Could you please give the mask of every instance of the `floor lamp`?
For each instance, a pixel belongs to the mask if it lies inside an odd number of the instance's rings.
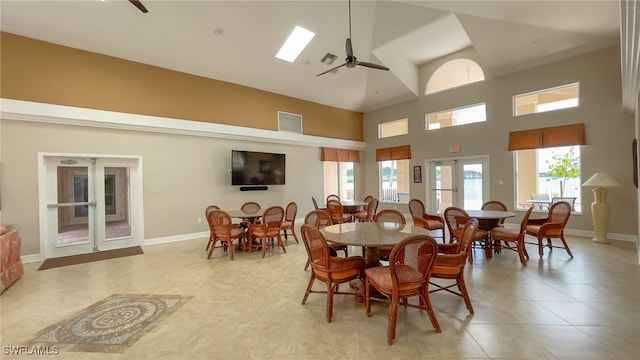
[[[596,187],[592,190],[594,194],[594,201],[591,205],[591,212],[594,229],[594,236],[592,241],[599,243],[611,243],[607,238],[609,215],[609,205],[607,202],[608,187],[621,186],[618,182],[610,176],[604,173],[597,172],[584,183],[581,185],[586,186]]]

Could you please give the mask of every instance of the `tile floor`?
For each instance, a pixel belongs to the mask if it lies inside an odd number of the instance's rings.
[[[286,254],[272,249],[263,260],[259,252],[238,254],[232,263],[218,248],[211,260],[206,260],[205,239],[145,247],[142,255],[39,271],[39,263],[25,264],[25,276],[0,297],[0,310],[2,358],[14,358],[4,353],[4,346],[18,345],[34,338],[38,331],[114,293],[171,294],[194,296],[187,304],[162,322],[122,354],[62,352],[56,359],[592,359],[638,359],[640,352],[640,274],[634,242],[615,242],[610,245],[594,244],[587,238],[569,237],[569,243],[576,257],[571,260],[559,249],[539,260],[534,246],[528,247],[532,258],[526,267],[522,268],[515,253],[505,251],[487,262],[476,249],[476,263],[466,268],[467,281],[476,315],[469,315],[460,297],[444,293],[432,294],[432,301],[443,332],[435,334],[425,313],[411,308],[399,310],[397,337],[392,347],[386,343],[387,310],[383,303],[374,303],[372,317],[366,318],[364,307],[349,296],[336,296],[333,323],[325,322],[325,295],[312,294],[306,306],[300,304],[309,276],[303,269],[306,258],[304,246],[289,239]]]

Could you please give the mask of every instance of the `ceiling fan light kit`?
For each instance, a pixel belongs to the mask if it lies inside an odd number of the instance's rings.
[[[353,50],[351,38],[351,0],[349,0],[349,36],[346,40],[345,47],[346,55],[347,55],[344,63],[321,73],[316,76],[320,76],[325,74],[331,72],[335,73],[337,69],[342,67],[353,68],[357,66],[362,66],[375,69],[387,71],[390,69],[385,66],[367,62],[359,61],[357,59],[353,54]]]

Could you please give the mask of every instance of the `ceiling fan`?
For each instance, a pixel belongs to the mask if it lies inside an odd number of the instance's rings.
[[[382,65],[366,62],[356,60],[358,59],[353,55],[353,51],[351,39],[351,0],[349,0],[349,36],[346,40],[345,47],[346,51],[346,55],[345,63],[330,69],[317,75],[320,76],[333,71],[344,66],[348,68],[352,68],[356,66],[361,66],[387,71],[390,69]]]
[[[129,0],[129,2],[133,4],[136,7],[142,12],[144,13],[148,13],[148,11],[145,6],[144,6],[140,0]]]

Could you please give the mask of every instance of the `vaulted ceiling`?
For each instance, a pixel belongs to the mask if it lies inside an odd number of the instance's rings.
[[[351,4],[352,38],[354,53],[359,60],[383,64],[391,69],[387,72],[360,67],[343,68],[319,77],[315,75],[341,63],[345,56],[345,40],[349,35],[348,1],[190,1],[180,0],[166,1],[142,0],[149,13],[142,13],[128,1],[114,0],[54,1],[20,1],[2,0],[0,4],[0,26],[2,31],[165,68],[247,86],[349,110],[362,112],[420,97],[419,67],[462,49],[473,48],[487,76],[500,76],[618,44],[620,40],[620,3],[616,1],[380,1],[353,0]],[[293,64],[277,59],[273,56],[296,24],[317,33],[311,42]],[[331,66],[320,61],[328,52],[339,56]]]

